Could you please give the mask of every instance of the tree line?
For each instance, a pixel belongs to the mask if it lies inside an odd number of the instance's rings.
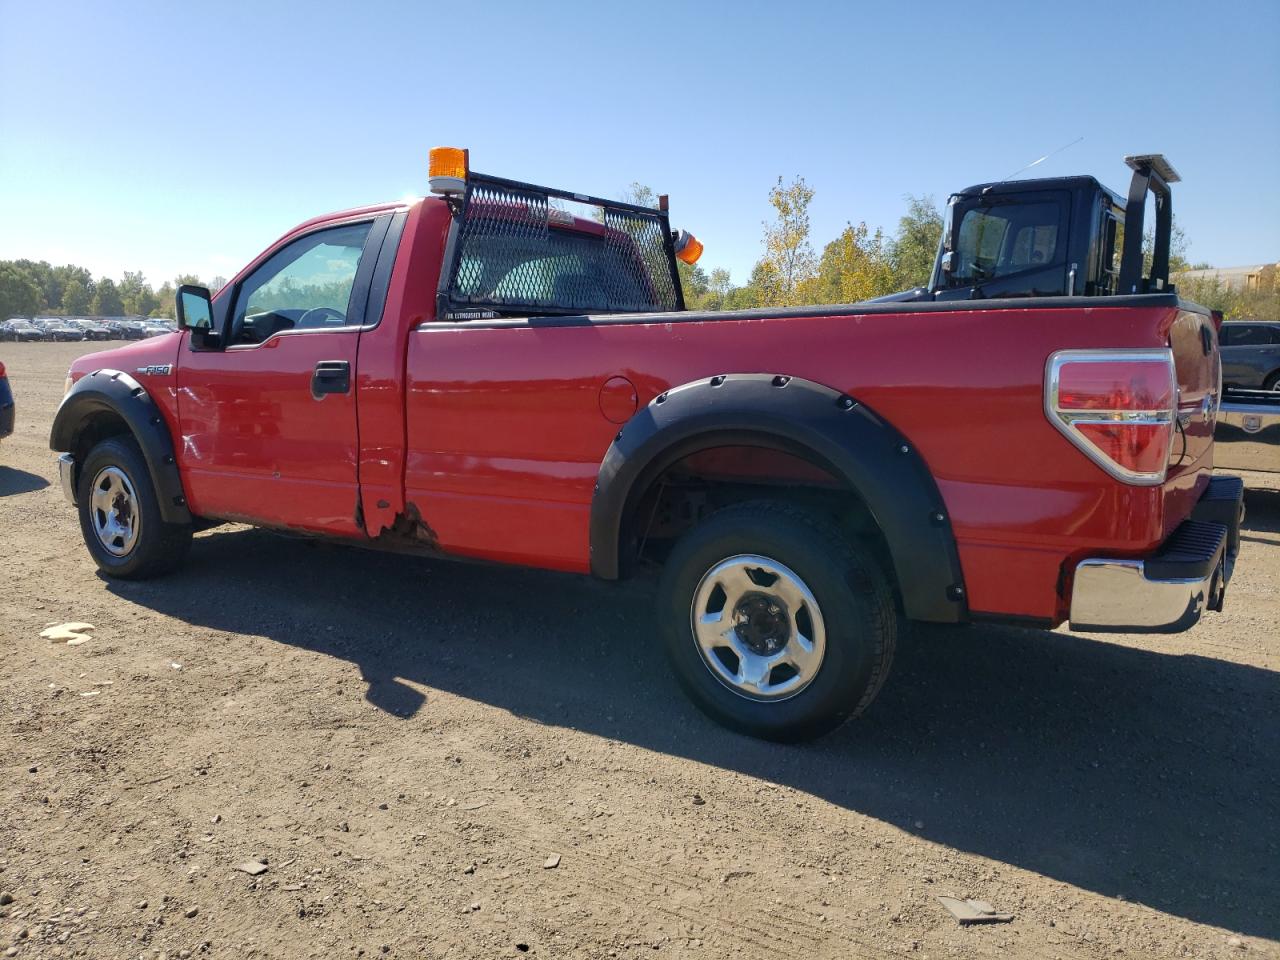
[[[734,286],[727,271],[679,264],[687,305],[692,309],[714,310],[856,302],[928,284],[943,229],[942,211],[932,196],[909,196],[894,233],[851,222],[817,254],[811,239],[809,209],[815,193],[802,176],[785,183],[780,176],[768,195],[774,216],[762,224],[762,253],[745,285]],[[1178,276],[1186,271],[1212,269],[1208,263],[1192,264],[1188,258],[1188,239],[1175,219],[1171,237],[1170,266],[1172,278],[1181,297],[1223,312],[1226,318],[1280,319],[1280,286],[1275,269],[1264,270],[1259,284],[1250,291],[1229,285],[1216,276],[1200,277]],[[624,199],[652,205],[653,192],[643,185],[633,183]],[[1143,236],[1144,259],[1149,270],[1155,241],[1150,229]]]
[[[816,193],[801,176],[786,182],[780,176],[768,193],[773,216],[762,224],[762,253],[745,284],[735,286],[728,270],[678,263],[687,308],[697,311],[856,302],[927,284],[941,236],[943,215],[935,199],[928,196],[906,196],[906,207],[893,233],[851,221],[817,253],[812,242],[809,209]],[[95,280],[89,270],[75,265],[52,266],[46,261],[0,261],[0,316],[75,315],[172,317],[176,286],[202,282],[193,275],[178,276],[154,290],[141,272],[126,272],[118,282],[106,277]],[[1186,256],[1187,238],[1175,221],[1169,263],[1181,296],[1222,312],[1229,318],[1280,318],[1280,288],[1273,269],[1255,290],[1233,288],[1214,276],[1178,279],[1177,273],[1193,268]],[[647,186],[633,182],[621,199],[647,206],[656,206],[656,194]],[[216,292],[226,281],[219,276],[206,285]],[[1149,263],[1152,239],[1148,231],[1143,247]]]
[[[847,224],[840,234],[816,254],[811,242],[809,208],[815,192],[801,176],[786,184],[780,176],[768,194],[774,217],[763,224],[763,256],[755,264],[747,284],[735,285],[728,270],[678,263],[686,307],[692,310],[725,310],[761,307],[855,302],[922,285],[928,281],[942,229],[942,213],[932,196],[906,196],[906,208],[892,236],[863,222]],[[656,205],[656,196],[649,186],[634,182],[623,193],[623,201],[651,207]]]
[[[141,272],[125,271],[119,281],[106,277],[95,279],[87,268],[70,264],[53,266],[48,261],[16,260],[0,260],[0,320],[13,316],[130,316],[172,318],[174,314],[174,299],[177,285],[203,283],[196,275],[181,275],[155,289]],[[217,276],[208,286],[214,291],[225,284],[225,280]]]

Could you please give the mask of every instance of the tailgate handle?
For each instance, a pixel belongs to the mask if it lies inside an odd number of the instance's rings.
[[[311,381],[311,391],[313,398],[320,400],[324,395],[340,393],[344,394],[350,392],[350,365],[348,360],[331,360],[317,362]]]

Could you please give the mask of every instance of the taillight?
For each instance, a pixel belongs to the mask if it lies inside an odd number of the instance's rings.
[[[1046,368],[1045,407],[1049,419],[1070,441],[1110,475],[1128,484],[1155,485],[1165,480],[1174,434],[1177,391],[1173,353],[1167,348],[1121,350],[1061,350],[1050,357]]]

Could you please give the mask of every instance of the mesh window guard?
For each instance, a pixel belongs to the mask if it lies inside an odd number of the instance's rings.
[[[454,220],[441,291],[441,319],[465,319],[493,315],[557,315],[675,311],[683,308],[666,212],[479,175],[469,174],[466,192]],[[575,216],[570,207],[584,210],[586,216]]]

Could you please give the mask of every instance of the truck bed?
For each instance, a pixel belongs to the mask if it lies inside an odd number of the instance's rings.
[[[590,569],[588,521],[599,466],[620,426],[601,413],[610,391],[633,392],[637,411],[671,387],[731,372],[771,373],[803,378],[844,391],[909,436],[926,462],[948,506],[965,572],[972,611],[1055,623],[1065,615],[1064,598],[1044,589],[1088,551],[1139,554],[1157,546],[1188,516],[1210,473],[1208,426],[1190,425],[1194,453],[1172,468],[1164,485],[1139,488],[1114,481],[1064,440],[1043,414],[1045,362],[1056,349],[1165,346],[1177,319],[1193,309],[1170,294],[1109,298],[1058,298],[926,304],[871,304],[709,313],[670,313],[545,317],[421,323],[408,337],[405,508],[424,519],[441,550],[584,572]],[[1209,373],[1197,369],[1184,389],[1197,400],[1211,388]],[[382,524],[390,526],[395,516],[384,510]]]

